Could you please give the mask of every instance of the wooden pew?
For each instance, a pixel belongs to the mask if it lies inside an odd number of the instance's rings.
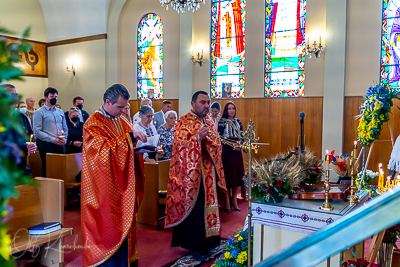
[[[159,228],[160,215],[159,214],[159,204],[166,204],[166,198],[159,198],[159,190],[165,191],[167,190],[168,178],[169,174],[170,160],[165,160],[163,161],[159,161],[156,163],[145,163],[145,189],[143,198],[142,202],[138,211],[137,220],[138,226],[144,228],[154,230],[158,230]]]
[[[66,190],[69,189],[82,186],[81,183],[78,183],[75,178],[76,176],[82,168],[82,153],[68,154],[60,154],[46,153],[46,176],[49,178],[54,178],[63,180],[65,184],[65,192],[64,207],[67,203],[66,198],[67,194]]]
[[[37,149],[36,153],[32,154],[28,154],[27,159],[27,164],[30,168],[31,169],[32,177],[41,177],[42,175],[42,161],[40,157],[39,151]]]
[[[23,251],[36,246],[40,246],[40,251],[35,260],[46,266],[63,266],[64,257],[63,246],[63,237],[74,233],[72,228],[62,228],[61,230],[45,235],[29,235],[27,229],[28,228],[44,222],[59,222],[62,226],[64,223],[64,208],[63,206],[64,182],[60,180],[43,178],[38,177],[34,179],[40,184],[40,187],[36,187],[24,185],[18,186],[16,188],[19,194],[19,199],[10,198],[9,204],[13,209],[13,215],[6,224],[10,227],[11,245],[12,254]]]

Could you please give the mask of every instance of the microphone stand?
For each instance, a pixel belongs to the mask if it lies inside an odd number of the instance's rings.
[[[300,151],[302,154],[305,150],[304,139],[304,117],[301,117],[300,121],[301,135],[301,140]]]

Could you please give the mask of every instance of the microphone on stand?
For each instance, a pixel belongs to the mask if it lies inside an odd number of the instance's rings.
[[[305,151],[304,140],[304,120],[305,114],[304,112],[300,112],[299,115],[301,119],[300,119],[301,135],[301,140],[300,151],[301,153]]]

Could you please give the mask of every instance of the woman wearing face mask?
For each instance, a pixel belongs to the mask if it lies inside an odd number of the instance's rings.
[[[68,114],[67,126],[68,128],[68,137],[66,147],[66,152],[67,154],[76,153],[82,153],[83,128],[83,124],[81,123],[80,122],[78,110],[76,107],[69,109]]]
[[[26,113],[27,109],[26,105],[24,101],[20,101],[18,104],[18,108],[19,112],[23,113],[24,114]]]
[[[174,129],[176,122],[177,118],[177,114],[175,111],[171,110],[166,112],[164,116],[166,121],[166,123],[161,126],[158,130],[158,134],[160,135],[159,144],[160,148],[162,146],[163,152],[164,150],[164,154],[161,158],[161,160],[166,160],[171,159],[174,139]]]

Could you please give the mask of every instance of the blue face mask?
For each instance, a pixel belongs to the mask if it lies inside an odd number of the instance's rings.
[[[19,111],[24,114],[27,112],[27,108],[20,108]]]

